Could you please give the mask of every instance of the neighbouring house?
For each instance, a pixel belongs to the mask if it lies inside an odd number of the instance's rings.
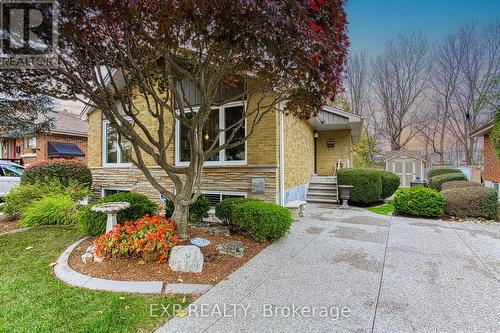
[[[417,178],[424,179],[425,177],[425,172],[426,162],[424,157],[417,151],[412,151],[404,149],[397,151],[387,151],[382,154],[386,156],[384,160],[385,164],[385,170],[392,172],[399,176],[400,180],[400,187],[409,187],[411,182]]]
[[[491,132],[494,126],[494,119],[476,129],[471,133],[472,137],[478,138],[483,137],[483,166],[482,179],[485,186],[498,190],[500,181],[500,161],[497,156],[490,137]]]
[[[226,197],[249,197],[284,204],[293,200],[306,200],[324,202],[336,202],[336,184],[334,176],[337,166],[351,166],[351,145],[358,142],[361,133],[362,121],[360,117],[331,106],[325,106],[323,111],[310,120],[301,120],[281,112],[267,113],[255,130],[253,134],[245,144],[227,151],[221,151],[219,156],[205,163],[201,188],[213,206]],[[93,175],[93,186],[95,197],[104,196],[122,191],[135,191],[145,194],[157,202],[161,203],[160,194],[149,183],[140,170],[132,165],[121,152],[117,140],[117,133],[98,109],[83,110],[82,117],[88,120],[89,146],[88,163]],[[206,137],[210,137],[218,128],[228,126],[240,117],[245,106],[251,110],[257,107],[257,102],[250,98],[214,109],[213,118],[209,122]],[[189,145],[180,123],[167,123],[166,128],[175,128],[175,145],[169,146],[168,155],[171,163],[180,166],[188,164]],[[170,180],[153,161],[148,160],[152,172],[166,184],[171,184]],[[188,96],[190,103],[195,104],[198,98],[196,94]],[[238,91],[222,91],[225,96]],[[315,187],[309,187],[313,178]],[[220,140],[224,140],[222,132]],[[146,109],[143,116],[147,117]]]
[[[0,139],[0,155],[3,160],[8,160],[15,161],[24,165],[28,165],[34,162],[47,160],[54,158],[66,158],[77,159],[83,163],[86,163],[87,142],[87,122],[82,120],[76,115],[63,111],[52,111],[48,116],[53,119],[53,126],[50,131],[37,137],[28,135],[24,135],[3,133]]]

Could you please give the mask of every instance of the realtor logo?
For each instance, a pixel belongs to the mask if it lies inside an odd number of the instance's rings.
[[[0,68],[13,69],[23,68],[30,69],[54,68],[57,63],[57,55],[56,51],[57,43],[57,18],[58,9],[56,0],[0,0]]]

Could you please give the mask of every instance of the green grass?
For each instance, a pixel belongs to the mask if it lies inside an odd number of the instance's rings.
[[[96,291],[70,287],[53,276],[50,264],[55,261],[65,248],[84,235],[74,226],[47,226],[34,228],[24,232],[0,236],[0,332],[150,332],[161,325],[167,318],[163,316],[151,317],[150,306],[159,307],[182,303],[179,298],[162,296],[148,296]]]
[[[372,212],[383,215],[387,215],[392,212],[394,211],[394,206],[392,202],[379,206],[371,207],[367,207],[366,209]]]

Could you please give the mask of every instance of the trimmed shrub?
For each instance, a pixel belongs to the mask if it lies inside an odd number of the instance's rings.
[[[210,208],[210,203],[205,195],[201,194],[197,199],[195,203],[191,204],[189,207],[189,222],[193,224],[199,223],[204,218],[208,217],[208,212]],[[167,199],[165,203],[165,215],[168,219],[171,217],[174,211],[174,206],[173,202]]]
[[[446,174],[435,176],[430,178],[430,187],[438,191],[441,191],[442,185],[447,182],[452,181],[467,181],[467,177],[462,173],[449,173],[451,174]]]
[[[498,196],[496,190],[480,186],[471,186],[473,187],[459,188],[455,188],[444,190],[442,193],[446,203],[445,208],[445,213],[452,216],[463,217],[481,217],[489,219],[496,219],[497,217]]]
[[[133,192],[121,192],[102,198],[92,205],[85,206],[78,215],[78,220],[82,228],[85,233],[94,236],[105,234],[107,214],[90,211],[92,206],[98,204],[112,202],[127,202],[130,204],[130,208],[118,212],[117,216],[117,220],[119,224],[129,221],[137,220],[147,214],[154,215],[158,212],[158,206],[144,195]]]
[[[448,181],[443,184],[441,188],[441,191],[444,191],[449,189],[460,188],[473,187],[478,186],[482,186],[481,184],[476,182],[470,181]]]
[[[461,173],[463,172],[459,169],[451,168],[435,168],[428,171],[428,177],[429,179],[432,177],[445,174],[456,173]]]
[[[407,189],[402,189],[397,191],[393,202],[396,213],[401,214],[420,217],[438,217],[442,215],[445,203],[442,194],[435,190],[419,186],[418,186]]]
[[[162,263],[168,258],[171,248],[178,244],[179,238],[175,230],[174,221],[168,220],[162,215],[157,215],[152,217],[146,216],[135,221],[127,221],[121,226],[106,234],[99,237],[95,242],[97,255],[104,258],[119,257],[134,257],[141,256],[146,260],[152,256],[158,263]]]
[[[234,205],[231,218],[236,227],[246,232],[253,238],[258,241],[264,241],[269,240],[274,241],[286,235],[290,230],[293,220],[291,212],[287,209],[276,204],[255,200],[248,200]]]
[[[354,186],[351,191],[351,202],[359,204],[369,204],[380,200],[382,195],[382,178],[379,170],[363,169],[350,168],[340,169],[337,178],[338,184],[343,185],[352,185]]]
[[[229,224],[232,222],[231,217],[235,206],[240,203],[248,201],[257,201],[256,199],[246,198],[226,198],[216,205],[215,210],[215,214],[217,218],[226,223]]]
[[[389,197],[393,195],[398,189],[400,185],[400,177],[395,174],[391,172],[381,170],[377,172],[379,172],[381,176],[382,185],[382,189],[381,198],[384,199]]]
[[[11,217],[20,217],[28,207],[29,207],[36,201],[48,196],[65,195],[69,195],[74,201],[81,200],[90,194],[90,191],[84,186],[77,184],[71,184],[65,188],[58,180],[53,180],[49,182],[37,182],[33,184],[26,184],[14,187],[3,197],[4,203],[1,207],[1,210],[7,215]]]
[[[34,202],[24,213],[18,224],[21,227],[30,227],[44,225],[63,225],[72,224],[77,222],[78,211],[76,202],[68,195],[58,195],[56,196],[47,196],[38,201]]]
[[[38,182],[42,182],[55,179],[62,183],[64,186],[68,186],[72,183],[78,183],[90,189],[92,184],[92,175],[90,169],[84,164],[74,160],[57,159],[34,163],[24,170],[21,180],[21,184],[33,184]]]

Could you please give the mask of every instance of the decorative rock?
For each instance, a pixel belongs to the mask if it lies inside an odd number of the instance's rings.
[[[81,257],[83,263],[87,264],[88,263],[94,259],[94,258],[93,254],[89,253],[84,253]]]
[[[93,256],[93,261],[96,263],[100,263],[104,261],[104,258],[102,257],[100,257],[96,255],[97,256]]]
[[[204,221],[195,226],[197,228],[207,232],[211,235],[223,235],[228,237],[230,236],[230,232],[226,225],[220,223],[208,222]]]
[[[192,245],[185,246],[176,246],[172,248],[169,258],[169,264],[170,268],[174,271],[187,272],[193,272],[197,273],[201,272],[203,268],[204,258],[202,253],[199,247]]]
[[[223,244],[218,244],[216,248],[219,253],[231,255],[237,257],[242,257],[246,248],[244,244],[240,241],[230,241],[230,242]]]
[[[86,249],[86,253],[94,254],[95,253],[95,249],[96,249],[95,245],[91,245]]]
[[[206,239],[199,237],[197,237],[192,239],[191,238],[190,243],[193,245],[200,247],[205,247],[209,245],[210,243],[210,241]]]

